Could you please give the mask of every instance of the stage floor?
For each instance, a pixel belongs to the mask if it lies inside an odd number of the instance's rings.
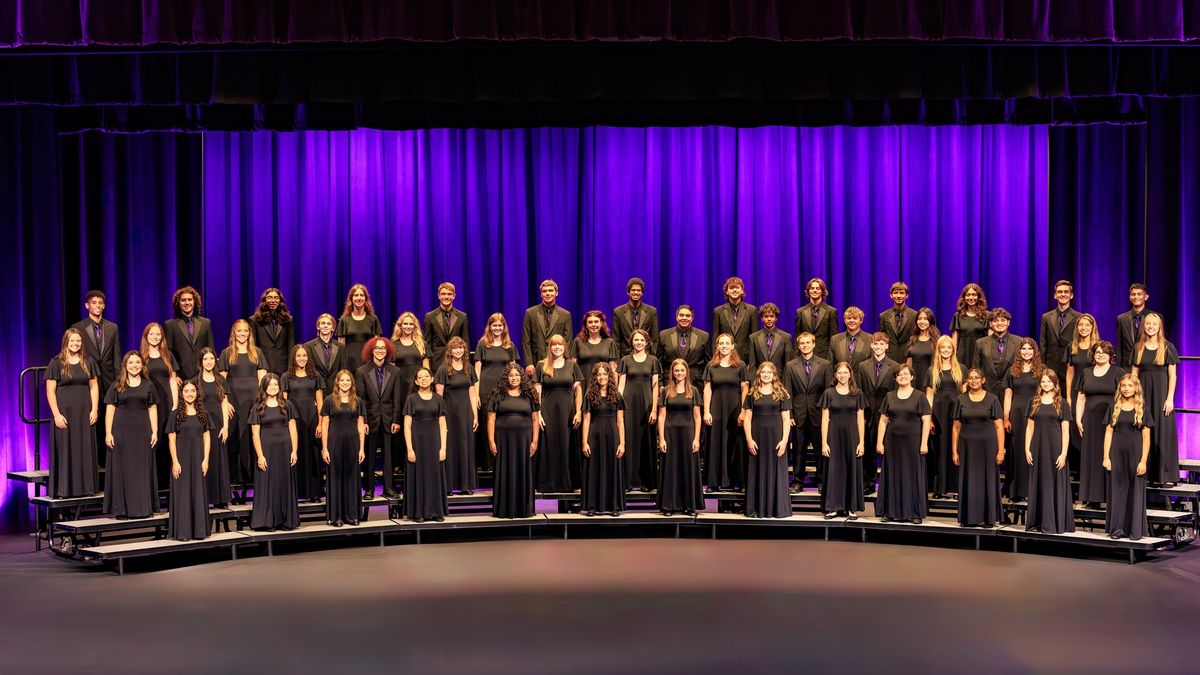
[[[445,544],[320,546],[301,554],[251,557],[121,576],[31,549],[28,536],[0,536],[0,584],[4,621],[0,637],[0,672],[43,673],[283,672],[544,673],[751,673],[786,667],[785,672],[967,672],[1195,672],[1194,621],[1200,610],[1200,556],[1169,550],[1133,567],[1120,560],[946,547],[944,538],[925,545],[779,539],[619,539],[609,532],[603,539],[466,541]]]

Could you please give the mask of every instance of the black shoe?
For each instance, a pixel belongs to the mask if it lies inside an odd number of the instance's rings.
[[[444,522],[445,518],[441,516],[437,516],[432,519],[436,522]]]
[[[589,510],[585,511],[584,510],[581,514],[587,517],[594,517],[595,515],[595,511]]]
[[[474,490],[473,490],[467,489],[469,490],[463,490],[460,494],[467,495],[472,495],[474,494]]]
[[[1120,538],[1122,535],[1118,532],[1114,532],[1109,535],[1111,539],[1116,540]]]
[[[384,494],[383,492],[384,497],[391,499],[397,498],[401,495],[399,493],[393,490],[385,490]]]
[[[940,499],[945,498],[943,494],[939,492],[935,492],[934,494],[933,492],[933,498],[936,499]]]
[[[415,518],[414,521],[416,523],[422,523],[424,522],[424,518],[423,518],[417,517],[419,518]]]
[[[891,518],[886,516],[884,516],[880,518],[881,522],[893,522],[894,519]]]
[[[339,520],[337,520],[333,522],[334,527],[342,527],[343,525],[343,521]]]
[[[745,515],[749,518],[759,518],[759,514],[756,512],[750,512]]]
[[[616,517],[621,515],[621,511],[618,510],[614,510],[611,512],[611,516]]]
[[[349,525],[354,526],[360,525],[359,524],[359,520],[357,519],[350,519],[345,522]]]

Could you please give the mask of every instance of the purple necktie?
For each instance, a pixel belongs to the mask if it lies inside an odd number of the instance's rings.
[[[1134,314],[1133,321],[1135,337],[1140,333],[1140,325],[1142,317],[1143,316],[1140,313]]]
[[[849,339],[849,351],[852,355],[855,351],[856,343],[856,337],[852,336]]]
[[[1059,325],[1060,329],[1065,326],[1066,316],[1065,312],[1058,312]]]
[[[766,346],[769,353],[772,350],[773,340],[773,333],[768,332],[766,336]]]
[[[194,337],[194,333],[193,320],[190,316],[186,320],[189,337]]]
[[[812,370],[811,367],[811,362],[809,361],[805,361],[804,364],[806,374],[810,375]]]
[[[875,377],[877,381],[880,378],[882,365],[882,361],[876,361],[875,366]]]
[[[100,323],[95,323],[93,327],[94,329],[94,337],[96,344],[98,348],[102,347],[102,329]]]
[[[902,327],[903,313],[898,310],[894,313],[895,315],[895,324],[898,331]]]
[[[327,364],[330,360],[331,356],[331,343],[323,343],[324,358]]]
[[[819,314],[819,309],[816,305],[811,309],[812,321],[815,327],[818,320]]]
[[[384,379],[384,371],[382,367],[377,367],[376,370],[377,388],[380,393],[382,393],[382,387]]]
[[[634,309],[632,316],[632,321],[634,328],[640,327],[640,310]]]
[[[1005,339],[998,339],[998,351],[1002,356],[1005,351]]]
[[[680,339],[679,341],[681,349],[687,349],[687,333],[680,333]]]
[[[738,318],[740,311],[740,304],[739,306],[731,308],[731,313],[733,321],[735,324],[738,322]]]

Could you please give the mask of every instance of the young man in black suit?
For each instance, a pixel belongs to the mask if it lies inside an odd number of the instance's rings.
[[[164,330],[167,347],[178,365],[178,374],[182,380],[194,379],[199,370],[197,357],[201,349],[207,347],[216,350],[210,320],[200,315],[202,308],[201,294],[190,286],[186,286],[177,290],[172,298],[173,318],[165,321]]]
[[[115,380],[120,368],[122,357],[118,325],[105,319],[103,315],[106,308],[106,295],[100,290],[89,290],[86,294],[84,300],[87,317],[71,326],[83,332],[84,338],[84,352],[100,367],[96,378],[101,402]],[[97,437],[97,448],[104,449],[107,436],[106,416],[100,413],[94,426]],[[99,466],[105,466],[108,452],[98,452]]]
[[[660,363],[668,367],[675,359],[680,358],[687,362],[694,387],[703,388],[702,375],[707,364],[711,359],[709,333],[693,327],[694,312],[691,306],[685,304],[679,306],[676,312],[676,326],[662,332],[660,336],[657,355]]]
[[[815,354],[815,338],[812,333],[802,332],[796,340],[797,357],[788,362],[784,371],[783,381],[791,397],[792,405],[792,423],[796,432],[793,437],[794,448],[792,492],[798,492],[803,486],[809,454],[808,448],[811,444],[817,467],[817,479],[819,484],[824,472],[824,458],[821,452],[821,424],[822,412],[818,405],[823,392],[833,384],[832,363]]]
[[[756,371],[760,364],[768,361],[774,363],[780,378],[784,372],[787,362],[793,358],[791,335],[777,328],[777,322],[780,312],[778,307],[773,303],[765,303],[759,309],[759,315],[762,322],[762,329],[754,332],[749,336],[750,348],[750,357],[749,364],[752,371]]]
[[[1124,370],[1130,371],[1135,348],[1141,329],[1141,324],[1144,317],[1152,311],[1148,306],[1149,293],[1146,285],[1136,281],[1129,288],[1130,310],[1119,315],[1117,319],[1117,336],[1116,343],[1117,361]]]
[[[831,363],[835,366],[839,363],[844,361],[850,364],[852,372],[856,372],[857,364],[869,358],[871,352],[870,347],[870,335],[862,331],[862,324],[865,314],[861,309],[855,306],[850,306],[843,312],[843,320],[846,330],[833,336],[830,341]]]
[[[344,367],[345,350],[343,345],[337,341],[334,334],[336,322],[331,314],[323,313],[316,320],[317,336],[303,345],[309,354],[309,360],[325,386],[323,391],[325,396],[330,396],[333,392],[335,375]]]
[[[618,346],[619,352],[622,357],[632,352],[631,339],[633,330],[640,328],[646,330],[651,340],[647,348],[648,353],[656,354],[659,337],[658,320],[656,308],[643,302],[644,284],[642,279],[634,277],[627,282],[626,292],[629,298],[629,302],[613,310],[613,337]]]
[[[823,359],[831,360],[830,342],[837,329],[837,309],[825,303],[828,295],[828,290],[823,278],[812,278],[807,284],[806,291],[809,301],[805,306],[797,309],[793,333],[798,336],[805,332],[812,333],[815,341],[815,354]]]
[[[1072,342],[1077,320],[1081,314],[1070,306],[1073,299],[1073,284],[1067,280],[1055,281],[1054,290],[1056,308],[1043,314],[1041,318],[1039,337],[1039,346],[1044,365],[1055,371],[1065,392],[1067,363],[1066,350]]]
[[[874,449],[877,444],[881,407],[888,393],[896,388],[895,373],[900,364],[887,356],[889,345],[889,336],[880,330],[871,336],[870,350],[871,356],[858,364],[856,374],[859,386],[867,400],[867,407],[865,411],[865,429],[864,448]],[[869,494],[875,491],[875,481],[877,474],[877,456],[872,452],[866,452],[862,459],[864,493]]]
[[[985,378],[985,388],[1003,402],[1004,396],[1003,379],[1006,371],[1010,368],[1015,357],[1021,337],[1007,332],[1011,321],[1011,314],[1001,306],[989,311],[989,326],[991,334],[977,340],[973,361],[970,367],[980,368]]]
[[[522,352],[525,358],[525,368],[527,376],[533,377],[538,363],[546,357],[548,341],[551,336],[557,334],[563,336],[569,345],[572,339],[571,313],[555,304],[559,292],[557,283],[550,278],[540,283],[539,290],[542,302],[527,309],[524,315],[522,327]]]
[[[711,330],[712,349],[715,350],[716,339],[725,332],[732,336],[735,349],[743,362],[750,363],[749,337],[758,324],[759,320],[756,306],[744,302],[745,284],[740,277],[730,277],[724,284],[723,289],[727,302],[714,309]]]
[[[896,281],[888,290],[894,306],[879,315],[879,331],[887,335],[888,342],[887,357],[899,364],[906,360],[909,340],[915,327],[916,311],[907,305],[909,290],[908,286],[904,282]]]
[[[401,399],[400,370],[393,362],[395,348],[389,339],[377,336],[367,342],[366,347],[372,358],[357,369],[356,374],[358,395],[362,398],[366,410],[365,421],[368,428],[365,445],[366,459],[362,466],[362,487],[366,499],[374,499],[374,478],[376,451],[382,451],[383,461],[384,497],[396,497],[394,469],[397,465],[394,438],[401,428],[400,422],[404,403]]]
[[[423,325],[423,337],[427,352],[431,357],[431,368],[434,372],[443,364],[446,346],[452,337],[459,337],[470,346],[470,339],[467,315],[453,306],[456,295],[456,288],[451,282],[444,282],[439,285],[437,290],[439,306],[425,315]]]

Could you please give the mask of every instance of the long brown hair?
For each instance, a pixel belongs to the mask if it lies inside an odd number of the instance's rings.
[[[1043,371],[1038,378],[1038,391],[1034,397],[1030,411],[1030,416],[1035,415],[1042,404],[1041,400],[1043,395],[1041,384],[1042,379],[1047,378],[1053,383],[1054,387],[1052,391],[1053,395],[1053,404],[1056,414],[1062,415],[1062,401],[1061,390],[1059,380],[1056,372],[1052,369],[1046,368]]]
[[[351,286],[347,294],[343,309],[342,316],[350,316],[353,311],[353,307],[352,298],[356,290],[361,289],[365,295],[364,310],[367,316],[375,315],[375,313],[368,289],[362,283],[356,283]]]
[[[305,370],[307,377],[315,377],[313,361],[306,348],[303,344],[295,344],[289,353],[286,374],[292,377],[296,377],[299,367],[297,363],[297,356],[300,352],[304,352],[309,358]]]
[[[121,362],[121,366],[115,383],[116,391],[123,392],[127,390],[129,386],[128,364],[130,359],[136,356],[142,363],[142,369],[138,377],[143,379],[147,377],[145,366],[145,361],[137,350],[130,350],[124,355]]]
[[[158,347],[160,358],[167,370],[170,378],[175,378],[175,371],[171,363],[172,359],[166,346],[165,335],[165,331],[160,323],[155,322],[151,322],[144,329],[141,338],[139,351],[145,365],[150,361],[150,345],[148,341],[148,336],[152,328],[158,328],[160,335],[160,341]]]
[[[790,398],[780,379],[778,369],[775,364],[769,361],[764,361],[756,370],[755,377],[751,389],[751,393],[754,399],[758,400],[762,395],[760,391],[760,387],[765,384],[762,379],[762,375],[765,369],[769,368],[773,370],[775,374],[775,378],[771,385],[772,389],[771,396],[772,400],[778,401]]]
[[[343,368],[334,375],[332,390],[330,396],[333,397],[333,405],[339,409],[357,409],[357,402],[356,379],[353,373],[349,370]],[[338,386],[338,382],[343,375],[349,378],[351,386],[348,392],[347,400],[344,408],[341,399],[341,393]]]
[[[598,317],[601,321],[601,326],[598,334],[601,339],[609,338],[611,335],[608,325],[606,315],[600,310],[595,309],[587,311],[583,316],[580,331],[576,337],[577,339],[586,341],[589,336],[587,326],[587,320],[592,317]]]
[[[212,372],[218,395],[218,399],[222,401],[226,400],[226,383],[225,378],[221,375],[217,365],[217,356],[214,349],[206,346],[202,348],[198,354],[196,364],[197,368],[196,382],[202,394],[203,390],[203,376],[205,372],[203,362],[205,356],[211,354],[214,359],[214,364]]]
[[[79,353],[80,366],[90,380],[93,377],[88,363],[89,359],[86,353],[85,337],[79,329],[72,327],[66,330],[62,336],[61,347],[58,357],[64,376],[69,372],[69,361],[68,342],[72,334],[77,335],[81,340]]]
[[[986,296],[980,285],[972,282],[965,285],[962,290],[956,304],[957,314],[961,316],[965,316],[968,309],[965,297],[966,293],[970,290],[975,290],[978,296],[976,307],[975,305],[976,318],[981,319],[986,319],[988,312],[988,308]]]
[[[741,365],[742,363],[731,334],[727,333],[720,333],[714,342],[715,346],[724,337],[728,337],[730,341],[734,346],[729,355],[730,367]],[[710,366],[719,366],[721,362],[721,357],[718,351],[714,347],[712,360],[707,364]]]
[[[677,385],[673,377],[673,370],[677,365],[681,365],[685,368],[684,389],[684,395],[689,398],[694,397],[694,389],[692,384],[689,364],[683,358],[676,358],[671,363],[667,371],[667,384],[668,396],[676,391]]]
[[[463,354],[461,358],[462,366],[462,372],[466,372],[469,367],[469,350],[464,339],[458,336],[454,336],[448,341],[445,349],[443,362],[448,375],[453,374],[452,365],[452,358],[451,353],[454,348],[462,348]]]
[[[1023,367],[1024,363],[1021,359],[1020,354],[1020,350],[1028,343],[1033,349],[1034,355],[1030,362],[1030,371],[1034,378],[1040,381],[1040,377],[1044,368],[1038,345],[1032,338],[1024,337],[1017,341],[1015,355],[1009,372],[1013,378],[1019,377],[1024,372]]]
[[[179,404],[175,411],[177,429],[181,427],[186,420],[187,416],[186,411],[186,404],[183,399],[183,390],[190,385],[196,390],[196,398],[192,405],[196,408],[196,416],[206,431],[209,423],[209,416],[204,401],[203,390],[197,381],[193,380],[186,380],[181,387],[179,393]]]
[[[614,405],[621,399],[617,386],[616,380],[607,362],[597,362],[592,368],[588,378],[588,385],[586,395],[587,402],[593,407],[604,401]],[[608,381],[605,387],[605,394],[602,399],[597,376],[602,371],[609,373]]]
[[[231,326],[228,345],[224,353],[228,354],[227,363],[231,366],[236,364],[239,353],[236,347],[236,342],[235,333],[239,326],[244,326],[247,330],[248,334],[247,341],[247,355],[250,361],[255,365],[259,365],[259,360],[254,340],[253,331],[248,321],[244,319],[238,319]]]
[[[838,383],[837,378],[838,371],[844,366],[849,374],[847,384],[850,396],[856,396],[861,393],[854,374],[854,370],[850,363],[846,361],[840,361],[833,367],[833,386],[835,390]]]
[[[498,321],[503,325],[503,330],[501,334],[501,347],[505,349],[510,349],[513,345],[511,339],[507,322],[503,314],[499,312],[495,312],[489,316],[485,324],[483,336],[480,338],[486,346],[492,346],[492,339],[490,326],[494,323]]]
[[[936,318],[931,308],[923,307],[918,310],[914,319],[914,327],[908,343],[910,349],[919,340],[920,331],[916,326],[916,322],[922,314],[926,315],[929,325],[928,333],[931,340],[936,344],[941,334],[936,324]]]
[[[278,375],[269,372],[260,380],[259,389],[254,404],[254,408],[261,419],[266,412],[266,403],[268,397],[267,391],[271,382],[275,382],[279,390],[275,396],[279,409],[283,414],[286,419],[290,418],[287,402],[282,398],[282,384]]]
[[[292,323],[293,319],[291,314],[288,309],[282,293],[278,288],[273,287],[269,287],[262,292],[259,304],[252,318],[259,323],[268,323],[275,320],[278,324],[287,324]],[[271,310],[267,304],[267,296],[273,292],[279,296],[279,304],[275,310]]]
[[[1072,355],[1078,353],[1080,349],[1089,350],[1096,344],[1101,341],[1098,324],[1094,316],[1088,313],[1083,313],[1077,318],[1071,341],[1070,352]],[[1081,341],[1082,339],[1079,333],[1079,326],[1085,320],[1090,321],[1092,328],[1092,332],[1088,339],[1088,344],[1085,346]]]
[[[553,377],[554,373],[553,363],[555,359],[550,348],[556,344],[560,344],[564,346],[564,359],[566,359],[566,351],[565,353],[566,341],[561,334],[555,334],[548,339],[547,346],[546,355],[541,363],[541,367],[544,374],[549,377]]]

